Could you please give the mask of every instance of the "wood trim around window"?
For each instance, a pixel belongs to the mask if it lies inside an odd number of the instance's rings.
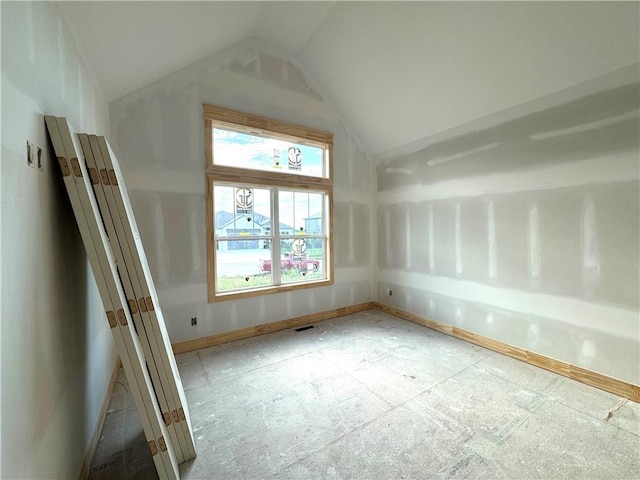
[[[207,285],[209,302],[215,302],[324,286],[334,285],[334,218],[333,195],[333,134],[289,124],[275,120],[204,104],[203,108],[205,133],[205,183],[207,254]],[[327,195],[328,203],[327,211],[329,234],[326,240],[326,279],[294,284],[260,287],[249,290],[240,290],[226,293],[216,293],[215,288],[216,279],[214,207],[213,202],[213,186],[215,182],[233,183],[258,187],[279,187],[286,189],[322,191]],[[300,143],[318,146],[325,148],[328,156],[327,169],[328,178],[313,177],[309,176],[223,166],[213,164],[213,156],[212,129],[216,126],[269,137],[291,140]]]
[[[304,143],[308,143],[320,146],[333,145],[333,134],[319,130],[291,124],[272,119],[251,114],[227,109],[206,104],[203,104],[203,110],[204,118],[213,121],[216,125],[225,126],[237,130],[242,130],[248,133],[270,136],[276,135],[281,138],[293,140]]]

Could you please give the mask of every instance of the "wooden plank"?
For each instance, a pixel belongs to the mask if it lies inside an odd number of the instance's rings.
[[[256,288],[245,291],[238,290],[227,292],[214,293],[213,288],[213,284],[210,284],[209,293],[209,300],[216,302],[230,300],[236,300],[240,298],[245,298],[270,294],[281,293],[310,288],[329,286],[333,284],[333,280],[330,278],[326,279],[321,279],[298,284],[286,284],[275,286],[269,286],[260,288]]]
[[[141,270],[138,264],[141,260],[134,242],[130,224],[124,212],[118,208],[118,198],[114,193],[119,188],[125,188],[123,180],[114,184],[112,175],[109,175],[109,184],[103,184],[107,206],[116,223],[117,241],[127,254],[124,260],[126,269],[132,281],[133,290],[130,302],[140,313],[148,347],[148,358],[152,358],[157,372],[156,377],[152,376],[152,381],[163,407],[163,417],[171,435],[179,462],[187,461],[195,456],[195,446],[191,435],[186,433],[184,424],[179,425],[181,419],[177,412],[184,411],[177,389],[182,389],[182,384],[168,365],[170,360],[167,356],[173,357],[172,351],[166,348],[159,327],[156,313],[148,308],[146,290],[144,286],[146,280],[141,275]],[[112,163],[109,159],[105,160],[108,151],[103,150],[97,137],[90,134],[89,140],[96,159],[100,168],[111,172]]]
[[[141,348],[135,334],[122,289],[117,279],[117,273],[114,261],[91,188],[84,162],[80,161],[66,119],[48,116],[44,119],[62,171],[64,181],[93,273],[100,293],[112,334],[126,373],[130,381],[131,389],[159,477],[163,479],[175,479],[179,477],[178,465],[171,447],[160,451],[157,447],[158,443],[163,442],[167,434],[155,401],[153,389],[146,368]]]
[[[373,308],[373,301],[359,304],[301,316],[237,330],[177,343],[173,344],[173,351],[177,354],[184,353],[238,340],[296,327],[351,314],[367,310]]]
[[[96,157],[109,172],[109,180],[107,199],[111,211],[117,214],[121,229],[118,233],[119,243],[127,245],[131,252],[131,256],[125,259],[128,270],[133,279],[134,297],[138,299],[139,307],[143,314],[144,325],[147,332],[153,357],[158,364],[161,386],[166,395],[172,422],[177,434],[184,461],[194,458],[196,454],[195,445],[188,406],[184,391],[155,288],[126,188],[125,183],[118,161],[104,137],[88,136],[96,153]]]
[[[486,348],[583,383],[623,397],[636,402],[640,402],[640,386],[627,382],[562,361],[533,352],[523,348],[511,345],[501,341],[480,335],[458,327],[454,327],[390,306],[374,302],[373,307],[387,313],[436,330],[449,335]]]
[[[277,120],[206,104],[203,104],[203,112],[205,119],[211,120],[213,124],[251,133],[255,133],[269,137],[274,137],[273,133],[276,133],[283,137],[296,141],[300,139],[307,139],[311,145],[326,146],[323,144],[333,144],[333,134],[331,133],[302,126],[294,125]]]
[[[332,188],[332,180],[319,177],[313,177],[294,174],[275,172],[260,170],[253,170],[235,167],[218,165],[212,165],[206,169],[206,175],[218,181],[251,186],[251,185],[260,186],[267,185],[285,187],[295,189],[308,189],[324,190]]]
[[[113,194],[110,182],[105,185],[101,179],[108,179],[108,170],[106,175],[98,173],[106,170],[96,137],[85,134],[77,134],[79,139],[88,169],[101,214],[116,262],[117,267],[130,310],[147,363],[151,379],[162,415],[171,441],[174,446],[177,461],[181,463],[191,457],[185,458],[182,445],[184,438],[182,432],[176,431],[176,427],[172,420],[173,402],[168,400],[171,396],[166,392],[168,381],[161,360],[153,347],[156,342],[148,311],[138,307],[138,298],[142,295],[137,274],[133,266],[134,258],[132,253],[126,240],[123,225],[117,208],[111,208]]]

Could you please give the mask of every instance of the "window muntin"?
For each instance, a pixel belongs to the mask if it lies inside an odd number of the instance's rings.
[[[207,247],[208,293],[209,301],[215,301],[333,284],[332,185],[332,170],[331,155],[333,147],[332,134],[326,133],[204,104],[207,195]],[[275,139],[302,150],[302,169],[297,171],[273,168],[273,164],[265,161],[272,144],[265,141]],[[258,148],[263,162],[256,168],[242,168],[241,161],[217,160],[214,154],[225,155],[215,145],[223,137],[229,146],[234,142]],[[318,161],[305,167],[307,151],[301,148],[310,146],[317,149],[316,157],[322,157],[321,168]],[[257,157],[253,154],[237,153],[236,158],[245,158],[244,166],[251,166],[251,161]],[[219,135],[216,130],[227,132]]]
[[[213,181],[213,190],[215,258],[215,294],[221,294],[259,288],[326,280],[327,266],[325,225],[318,227],[317,220],[326,218],[325,212],[328,206],[328,196],[321,191],[283,189],[278,187],[259,187],[247,185],[231,185]],[[275,204],[285,219],[278,217],[278,229],[274,219],[278,214],[274,208]],[[317,212],[311,217],[308,212],[312,209]],[[273,260],[277,258],[281,259],[275,267]]]

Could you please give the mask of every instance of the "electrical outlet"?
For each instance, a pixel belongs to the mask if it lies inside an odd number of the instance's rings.
[[[29,167],[36,168],[42,171],[44,168],[42,156],[42,149],[38,146],[28,140],[27,139],[26,145],[27,149],[26,154],[27,164]]]
[[[391,295],[392,297],[393,293],[391,289],[387,289],[387,292],[390,297]]]
[[[191,320],[191,326],[196,326],[197,324],[197,317],[192,317]]]

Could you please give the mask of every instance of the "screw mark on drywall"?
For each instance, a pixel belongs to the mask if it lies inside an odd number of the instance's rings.
[[[539,211],[536,203],[529,208],[529,240],[528,244],[529,250],[529,265],[530,283],[533,288],[538,286],[541,269],[541,255],[540,232],[540,226]]]
[[[456,274],[461,275],[463,271],[461,244],[461,205],[457,203],[455,213],[455,244],[456,266]]]
[[[497,274],[497,260],[496,241],[495,218],[495,205],[493,200],[490,200],[488,204],[488,274],[490,279],[495,279]]]

